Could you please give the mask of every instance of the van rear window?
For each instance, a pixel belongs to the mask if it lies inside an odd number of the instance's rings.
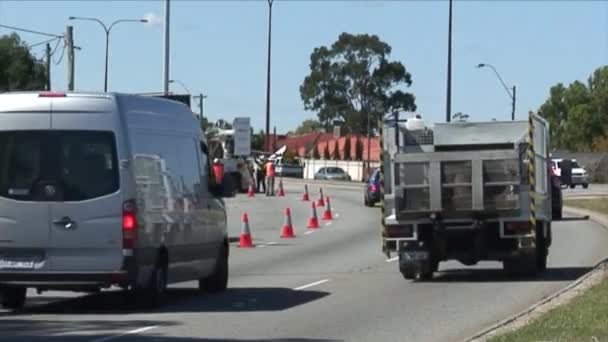
[[[114,134],[110,132],[86,131],[6,131],[0,133],[0,196],[23,201],[81,201],[95,198],[116,192],[119,187],[119,176]]]

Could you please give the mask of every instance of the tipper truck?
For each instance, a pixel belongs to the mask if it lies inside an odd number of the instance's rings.
[[[505,272],[529,275],[545,270],[551,239],[551,205],[550,164],[548,158],[549,124],[537,114],[530,113],[528,121],[439,123],[431,127],[404,124],[388,115],[382,122],[381,140],[382,144],[382,249],[389,258],[393,252],[398,255],[400,271],[406,279],[430,279],[438,269],[440,261],[457,260],[465,265],[472,265],[485,260],[502,261]]]

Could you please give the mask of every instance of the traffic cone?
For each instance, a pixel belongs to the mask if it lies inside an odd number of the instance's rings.
[[[254,189],[253,184],[252,182],[249,182],[248,194],[246,195],[249,197],[255,197],[255,193]]]
[[[322,188],[320,188],[319,191],[320,197],[318,201],[317,202],[317,206],[320,207],[324,207],[325,205],[324,197]]]
[[[239,241],[239,243],[238,247],[243,248],[249,248],[253,247],[252,239],[250,231],[248,217],[247,213],[243,213],[242,218],[242,229]]]
[[[295,238],[295,236],[291,218],[291,213],[290,208],[286,208],[285,211],[285,222],[281,230],[281,238]]]
[[[306,183],[304,186],[305,191],[302,198],[302,201],[308,201],[310,200],[308,191],[308,187]]]
[[[283,187],[282,179],[280,179],[279,182],[279,186],[277,190],[277,195],[278,197],[282,197],[285,196],[284,190]]]
[[[326,197],[326,208],[323,214],[322,219],[323,220],[332,220],[332,213],[331,209],[330,198],[328,197]]]
[[[311,205],[311,216],[308,221],[307,228],[312,229],[317,229],[319,228],[319,224],[316,210],[316,206],[315,202],[312,202]]]

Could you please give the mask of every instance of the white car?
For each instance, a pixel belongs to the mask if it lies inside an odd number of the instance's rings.
[[[587,171],[583,167],[579,165],[576,159],[572,159],[571,162],[572,171],[571,172],[572,176],[571,177],[571,183],[569,184],[571,188],[575,188],[577,185],[581,185],[584,189],[588,188],[589,181]],[[561,177],[561,163],[564,159],[552,159],[552,167],[554,172],[557,176]]]

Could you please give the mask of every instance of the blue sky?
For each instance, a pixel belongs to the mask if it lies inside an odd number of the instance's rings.
[[[608,64],[608,1],[455,1],[454,8],[453,64],[453,91],[452,110],[469,114],[473,120],[510,119],[510,99],[491,70],[474,68],[480,62],[493,63],[508,84],[517,86],[517,117],[523,118],[530,109],[536,109],[546,99],[550,86],[558,82],[570,83],[575,80],[585,80],[596,67]],[[273,7],[272,123],[280,133],[295,128],[301,121],[316,115],[304,110],[299,94],[299,86],[309,70],[309,57],[314,47],[331,44],[343,32],[376,34],[393,47],[391,58],[402,62],[412,75],[413,85],[409,90],[415,94],[419,113],[430,122],[442,121],[445,117],[447,29],[448,2],[443,1],[303,1],[278,0]],[[173,0],[171,14],[171,78],[181,80],[194,93],[202,92],[208,95],[205,112],[211,119],[250,116],[256,129],[263,128],[265,116],[267,1],[215,1]],[[123,18],[152,18],[152,24],[119,24],[112,32],[110,43],[110,91],[133,92],[162,91],[163,39],[163,1],[23,1],[0,1],[0,23],[61,34],[69,23],[74,26],[75,43],[83,49],[76,53],[76,90],[103,90],[104,35],[100,26],[91,22],[69,22],[68,16],[94,16],[108,22]],[[66,72],[63,61],[51,70],[54,89],[66,89]],[[23,33],[23,38],[29,43],[41,42],[45,38]],[[184,92],[177,83],[170,87],[174,92]],[[43,57],[43,46],[34,49],[37,56]],[[9,31],[0,28],[0,35]]]

